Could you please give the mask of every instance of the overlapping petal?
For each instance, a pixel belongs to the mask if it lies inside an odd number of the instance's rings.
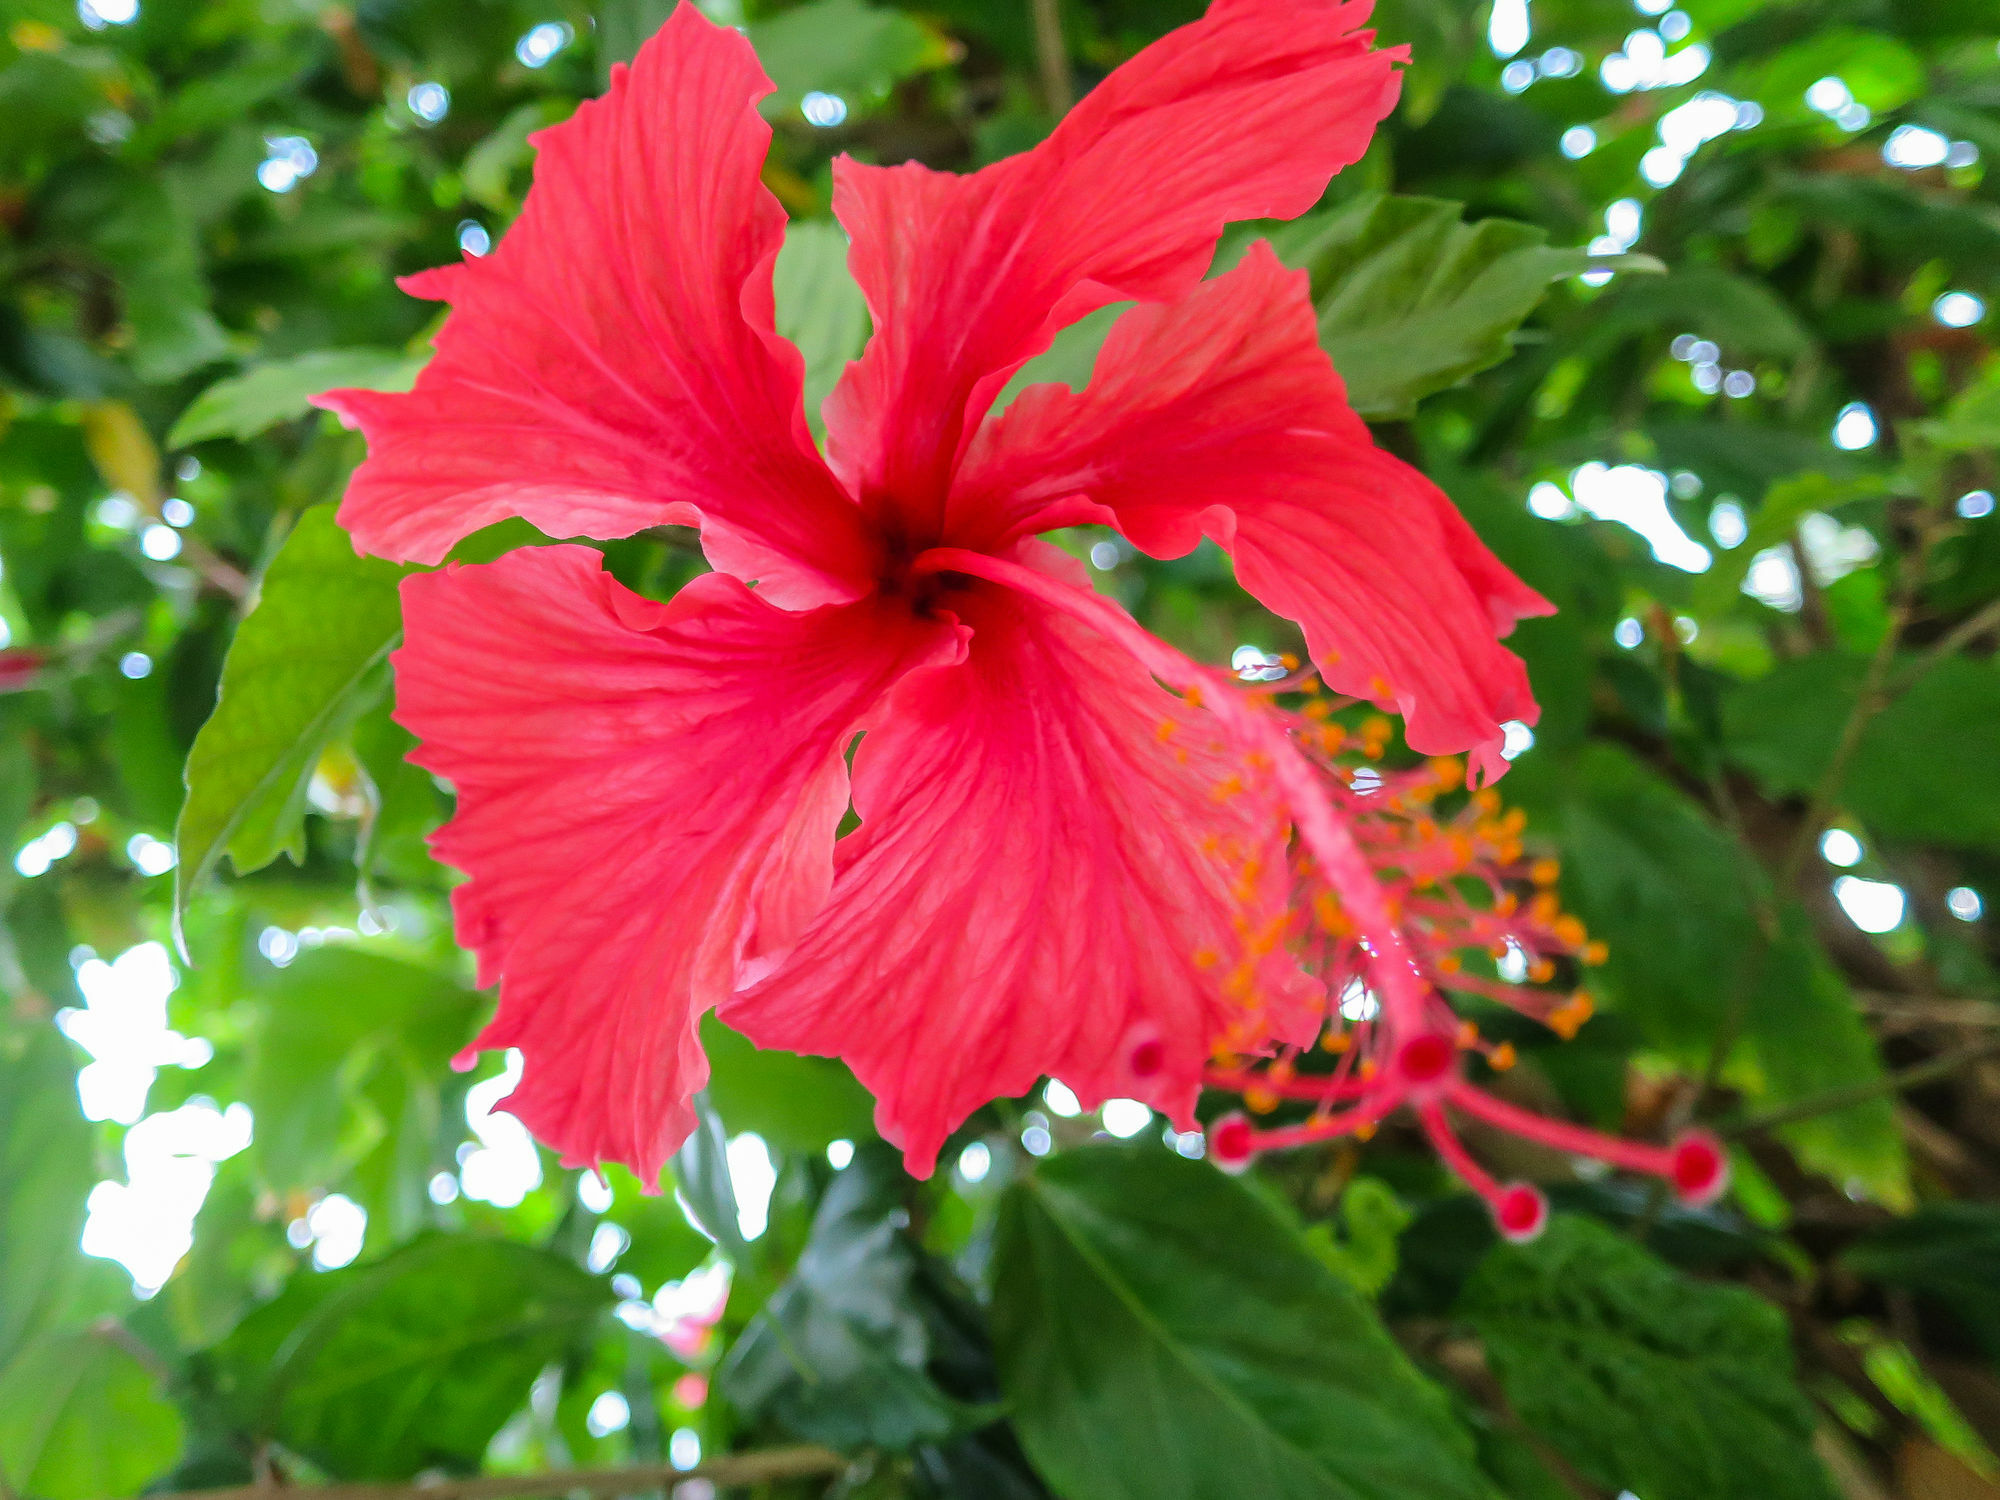
[[[454,784],[458,813],[434,839],[436,856],[472,877],[453,894],[459,939],[478,955],[481,984],[500,984],[500,1009],[474,1046],[524,1050],[526,1075],[506,1106],[570,1163],[625,1162],[650,1180],[692,1124],[686,1099],[707,1077],[694,1026],[701,1013],[792,943],[824,902],[832,879],[834,832],[848,802],[843,752],[856,722],[905,671],[959,655],[961,632],[873,600],[792,614],[774,608],[729,575],[704,575],[663,606],[630,593],[604,573],[595,551],[567,546],[520,550],[493,564],[415,576],[403,584],[407,644],[395,655],[400,720],[423,742],[412,758]]]
[[[1499,774],[1505,722],[1537,717],[1524,667],[1497,639],[1519,618],[1551,609],[1492,556],[1441,492],[1417,471],[1376,447],[1319,344],[1304,273],[1286,270],[1260,241],[1239,267],[1173,304],[1136,307],[1115,325],[1083,393],[1058,385],[1031,387],[976,437],[960,475],[954,511],[981,522],[973,546],[1001,545],[1010,535],[1093,518],[1112,521],[1149,554],[1181,556],[1206,533],[1232,552],[1242,585],[1273,610],[1302,623],[1315,662],[1334,689],[1398,707],[1411,745],[1422,753],[1474,752],[1487,775]]]
[[[966,661],[905,677],[873,717],[855,759],[855,804],[863,823],[838,846],[834,895],[795,949],[768,980],[724,1004],[723,1017],[761,1045],[842,1056],[878,1099],[877,1124],[918,1173],[929,1171],[948,1132],[987,1099],[1024,1092],[1044,1072],[1060,1076],[1088,1102],[1119,1095],[1144,1097],[1187,1123],[1208,1046],[1232,1022],[1261,1007],[1264,1025],[1309,1038],[1318,1023],[1317,992],[1278,943],[1286,896],[1283,814],[1245,785],[1242,764],[1200,712],[1163,690],[1138,663],[1085,626],[1017,593],[983,582],[949,602],[972,631]],[[1146,1069],[1135,1075],[1133,1049],[1151,1041]]]
[[[773,332],[772,266],[783,236],[784,212],[759,179],[771,134],[753,106],[771,87],[745,38],[682,5],[627,69],[614,69],[609,91],[539,137],[536,179],[522,214],[491,255],[408,279],[408,290],[453,303],[432,360],[409,395],[343,390],[322,400],[366,431],[371,454],[353,478],[339,516],[362,550],[434,563],[471,530],[517,514],[554,536],[619,537],[658,523],[701,524],[711,559],[791,608],[859,596],[872,566],[858,514],[817,457],[803,418],[801,356]]]
[[[923,545],[950,537],[938,511],[964,440],[1014,369],[1043,348],[1059,326],[1113,300],[1178,297],[1203,276],[1226,221],[1298,215],[1316,201],[1333,172],[1359,158],[1396,96],[1399,52],[1371,51],[1365,0],[1224,0],[1204,17],[1156,42],[1097,86],[1038,149],[964,177],[909,164],[885,169],[837,161],[834,209],[855,240],[850,262],[873,311],[877,334],[828,401],[829,453],[847,485],[872,512],[894,518]]]

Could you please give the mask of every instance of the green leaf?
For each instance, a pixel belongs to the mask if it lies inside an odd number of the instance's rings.
[[[1254,1494],[1261,1500],[1398,1500],[1488,1496],[1491,1491],[1474,1466],[1472,1440],[1438,1392],[1411,1367],[1364,1299],[1313,1254],[1298,1231],[1269,1202],[1211,1168],[1150,1147],[1102,1147],[1064,1153],[1010,1187],[1003,1201],[995,1246],[994,1334],[1002,1378],[1022,1443],[1039,1472],[1065,1500],[1233,1500]]]
[[[178,418],[168,436],[168,447],[183,447],[221,436],[247,440],[276,425],[308,414],[312,397],[337,388],[352,387],[388,391],[408,391],[429,357],[385,349],[346,349],[315,352],[263,363],[210,385]]]
[[[108,1330],[93,1330],[39,1341],[24,1348],[0,1376],[0,1489],[36,1500],[111,1500],[134,1495],[176,1462],[184,1438],[179,1414],[160,1394],[160,1380]]]
[[[1664,275],[1628,278],[1609,290],[1593,311],[1583,336],[1600,347],[1637,328],[1668,329],[1714,340],[1729,357],[1795,360],[1814,348],[1814,338],[1795,313],[1763,283],[1713,266],[1678,267]]]
[[[239,626],[223,667],[217,707],[194,741],[185,772],[188,792],[177,826],[176,922],[184,911],[190,892],[226,849],[239,873],[261,868],[283,851],[302,856],[304,795],[313,767],[328,741],[382,684],[381,664],[400,637],[401,619],[397,585],[408,569],[358,555],[335,522],[331,505],[306,510],[263,577],[257,607]]]
[[[525,1400],[536,1377],[589,1331],[612,1300],[607,1284],[563,1258],[523,1244],[435,1233],[372,1263],[324,1273],[301,1269],[275,1299],[252,1313],[208,1355],[218,1392],[246,1433],[281,1442],[343,1479],[396,1480],[432,1466],[466,1473],[477,1467],[492,1437]]]
[[[922,1309],[918,1253],[906,1234],[909,1217],[901,1198],[907,1183],[891,1149],[877,1144],[837,1175],[822,1201],[795,1271],[738,1339],[720,1376],[731,1401],[752,1418],[769,1419],[797,1438],[843,1448],[876,1447],[900,1451],[988,1420],[993,1415],[952,1400],[926,1373],[932,1342]]]
[[[253,1150],[267,1185],[281,1193],[341,1186],[347,1174],[360,1168],[370,1190],[361,1195],[372,1221],[392,1236],[413,1229],[424,1217],[423,1189],[436,1168],[448,1061],[464,1046],[485,1003],[482,997],[436,970],[355,949],[331,946],[301,952],[290,966],[261,979],[261,1021],[248,1038],[241,1089],[258,1122]]]
[[[848,363],[860,355],[871,325],[865,299],[847,268],[848,240],[838,225],[827,221],[793,221],[788,227],[774,272],[777,332],[798,347],[805,360],[804,402],[808,420],[816,433],[823,431],[821,408]]]
[[[769,116],[796,112],[805,93],[817,91],[841,97],[852,108],[874,104],[904,77],[950,62],[954,53],[943,38],[903,11],[866,5],[860,0],[816,0],[750,25],[749,36],[777,91],[762,106]]]
[[[1880,837],[1985,849],[2000,847],[2000,742],[1991,731],[2000,718],[2000,671],[1991,663],[1958,656],[1937,663],[1868,722],[1844,780],[1840,803]],[[1822,653],[1783,664],[1763,678],[1739,686],[1724,700],[1723,723],[1727,753],[1774,795],[1807,794],[1819,785],[1867,669],[1858,658]]]
[[[1958,394],[1940,418],[1910,424],[1909,430],[1919,436],[1931,447],[1947,454],[1970,453],[2000,448],[2000,361],[1989,366],[1983,377]]]
[[[1752,937],[1750,873],[1736,844],[1681,792],[1621,748],[1599,742],[1585,746],[1562,778],[1563,893],[1565,902],[1609,948],[1608,962],[1595,973],[1607,994],[1655,1045],[1699,1059],[1728,1006],[1724,978],[1732,972]]]
[[[1805,101],[1805,92],[1815,81],[1828,76],[1840,78],[1855,99],[1879,117],[1917,98],[1927,86],[1924,62],[1902,42],[1887,33],[1835,26],[1814,30],[1807,39],[1788,46],[1754,68],[1740,71],[1731,81],[1732,92],[1763,101],[1774,120],[1802,121],[1820,118]]]
[[[705,1090],[695,1095],[692,1105],[696,1115],[696,1126],[674,1157],[672,1167],[674,1180],[695,1224],[718,1245],[725,1257],[739,1268],[755,1264],[755,1252],[743,1236],[726,1154],[727,1134]]]
[[[1978,1341],[1991,1360],[2000,1361],[2000,1205],[1970,1202],[1938,1202],[1877,1228],[1842,1252],[1839,1262],[1851,1272],[1941,1303]]]
[[[1762,958],[1744,1018],[1745,1057],[1732,1066],[1730,1078],[1763,1106],[1783,1105],[1882,1078],[1884,1069],[1878,1046],[1843,976],[1822,951],[1803,912],[1793,907],[1783,914],[1776,943]],[[1776,1132],[1800,1163],[1849,1191],[1902,1211],[1911,1205],[1907,1155],[1892,1102],[1887,1096],[1785,1125]]]
[[[1505,360],[1513,351],[1513,335],[1541,301],[1551,283],[1589,268],[1590,256],[1579,250],[1550,248],[1544,229],[1501,218],[1462,223],[1460,203],[1434,199],[1368,193],[1335,210],[1302,219],[1271,234],[1272,245],[1287,264],[1308,269],[1323,343],[1347,385],[1349,400],[1361,415],[1373,420],[1408,417],[1420,399]]]
[[[47,1325],[66,1299],[79,1269],[77,1245],[85,1216],[85,1201],[95,1180],[90,1128],[81,1115],[76,1090],[75,1063],[52,1026],[44,1024],[10,1033],[0,1030],[0,1365],[4,1365],[25,1341]]]
[[[1651,1500],[1834,1500],[1836,1492],[1811,1447],[1815,1413],[1796,1383],[1787,1322],[1781,1311],[1745,1289],[1691,1280],[1595,1221],[1559,1215],[1532,1245],[1495,1247],[1468,1283],[1457,1308],[1483,1341],[1487,1363],[1520,1418],[1559,1450],[1584,1476],[1612,1491],[1627,1490]]]
[[[828,1059],[757,1048],[711,1015],[704,1018],[700,1036],[712,1070],[707,1090],[711,1103],[731,1133],[755,1132],[776,1147],[818,1153],[836,1139],[860,1140],[872,1135],[873,1099],[842,1063]]]

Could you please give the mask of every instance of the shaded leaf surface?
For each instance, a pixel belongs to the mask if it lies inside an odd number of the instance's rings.
[[[899,1199],[904,1179],[892,1151],[878,1144],[864,1151],[834,1179],[815,1217],[811,1237],[790,1280],[779,1288],[733,1349],[722,1378],[730,1399],[750,1415],[774,1420],[790,1434],[844,1448],[877,1447],[899,1450],[945,1438],[968,1423],[969,1410],[942,1391],[926,1372],[932,1348],[918,1273],[919,1253],[906,1236],[909,1215]]]
[[[1367,1301],[1312,1254],[1299,1232],[1262,1199],[1208,1166],[1153,1149],[1104,1147],[1056,1156],[1007,1191],[995,1246],[994,1333],[1003,1382],[1024,1447],[1040,1472],[1067,1500],[1215,1500],[1252,1495],[1277,1500],[1392,1500],[1487,1496],[1490,1490],[1473,1463],[1471,1439],[1438,1393],[1408,1364]]]

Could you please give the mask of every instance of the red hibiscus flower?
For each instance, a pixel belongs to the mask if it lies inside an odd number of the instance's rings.
[[[1363,149],[1397,94],[1396,54],[1371,49],[1364,2],[1217,0],[1206,18],[1171,34],[1102,82],[1039,148],[969,176],[836,162],[835,204],[876,332],[827,403],[824,459],[802,412],[802,357],[774,333],[772,274],[785,216],[759,178],[770,136],[754,105],[770,88],[745,40],[683,5],[602,98],[539,137],[537,184],[496,252],[405,283],[454,307],[413,392],[328,397],[370,440],[340,515],[363,550],[432,564],[475,528],[518,515],[553,535],[621,536],[664,523],[697,525],[713,571],[660,605],[613,582],[592,549],[551,545],[406,581],[398,713],[459,799],[435,852],[471,877],[455,894],[457,928],[501,1002],[476,1048],[520,1047],[527,1070],[508,1107],[572,1164],[623,1161],[650,1179],[691,1127],[689,1096],[706,1078],[695,1022],[710,1007],[759,1044],[844,1057],[878,1099],[878,1126],[920,1174],[970,1110],[1056,1073],[1088,1102],[1131,1093],[1187,1122],[1218,1039],[1247,1032],[1307,1044],[1325,1019],[1325,994],[1292,948],[1291,824],[1314,849],[1355,848],[1281,724],[1147,636],[1038,532],[1100,522],[1162,558],[1214,538],[1251,594],[1298,623],[1330,688],[1401,711],[1410,745],[1497,771],[1504,722],[1536,718],[1522,665],[1495,638],[1547,605],[1494,560],[1435,486],[1373,445],[1318,342],[1305,280],[1259,245],[1230,273],[1204,281],[1225,223],[1301,214]],[[1086,391],[1036,386],[994,418],[995,397],[1062,325],[1128,299]]]
[[[0,692],[23,691],[33,685],[46,662],[43,653],[26,647],[12,650],[0,650]]]

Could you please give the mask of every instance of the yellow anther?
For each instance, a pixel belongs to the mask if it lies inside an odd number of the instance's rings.
[[[1353,1135],[1358,1141],[1365,1142],[1371,1140],[1376,1133],[1377,1127],[1374,1121],[1366,1121],[1354,1128]]]
[[[1438,959],[1436,966],[1439,972],[1447,975],[1460,973],[1464,964],[1457,954],[1446,954]]]
[[[1466,1020],[1460,1022],[1456,1035],[1456,1045],[1462,1050],[1473,1048],[1479,1040],[1479,1031],[1476,1023]]]
[[[1535,861],[1530,870],[1530,878],[1535,885],[1541,887],[1553,886],[1558,880],[1560,875],[1560,866],[1557,860],[1550,858],[1543,858]]]
[[[1546,983],[1553,979],[1555,972],[1555,964],[1546,958],[1538,958],[1529,965],[1528,976],[1534,983]]]
[[[1276,1109],[1280,1101],[1279,1096],[1269,1090],[1253,1086],[1245,1091],[1243,1097],[1245,1105],[1251,1112],[1259,1114],[1268,1114]]]
[[[1564,914],[1555,919],[1550,928],[1552,935],[1559,941],[1572,948],[1580,948],[1584,945],[1587,935],[1582,922],[1572,915]]]
[[[1511,1042],[1502,1042],[1493,1048],[1487,1057],[1488,1065],[1496,1071],[1505,1071],[1512,1068],[1517,1060],[1516,1050]]]
[[[1463,783],[1465,772],[1464,763],[1456,757],[1445,756],[1432,759],[1429,764],[1430,771],[1440,787],[1447,790],[1455,788]]]
[[[1603,941],[1593,940],[1584,945],[1580,955],[1582,962],[1588,965],[1601,965],[1608,960],[1608,947]]]
[[[1280,653],[1279,662],[1286,671],[1296,671],[1300,664],[1299,660],[1295,655],[1288,653]]]
[[[1326,1052],[1337,1055],[1342,1054],[1349,1050],[1352,1044],[1352,1036],[1344,1031],[1330,1031],[1323,1038],[1320,1045]]]
[[[1587,992],[1579,991],[1567,1002],[1550,1013],[1547,1021],[1548,1027],[1564,1040],[1572,1039],[1584,1023],[1588,1021],[1594,1012],[1594,1003]]]

